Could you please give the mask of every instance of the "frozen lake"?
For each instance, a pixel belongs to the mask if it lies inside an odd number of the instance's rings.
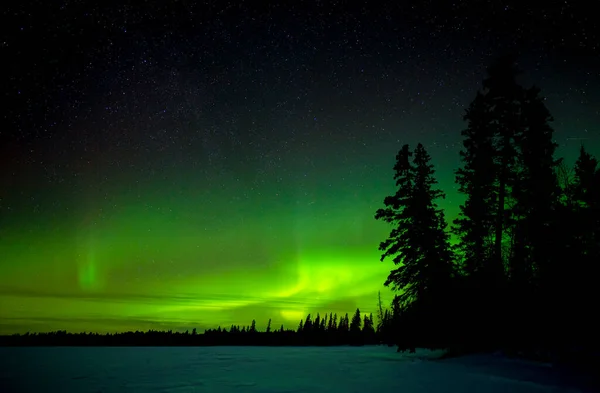
[[[550,366],[523,361],[505,359],[498,356],[474,356],[443,360],[425,360],[429,352],[419,351],[413,355],[398,354],[393,347],[331,347],[327,348],[253,347],[184,347],[98,348],[58,347],[54,348],[0,348],[0,392],[59,392],[63,393],[138,392],[247,392],[295,392],[341,392],[345,393],[392,392],[453,392],[567,392],[592,391],[577,387]]]

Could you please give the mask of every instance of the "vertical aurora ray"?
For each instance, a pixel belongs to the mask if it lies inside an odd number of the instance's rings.
[[[77,282],[80,290],[87,292],[94,292],[101,291],[103,286],[103,280],[99,258],[103,254],[100,247],[109,247],[109,244],[103,244],[98,242],[97,238],[104,225],[102,212],[103,208],[99,206],[95,199],[99,190],[95,187],[90,187],[82,201],[81,209],[83,220],[74,228],[77,233],[78,254],[76,263],[77,275]],[[89,169],[88,175],[93,179],[97,177],[96,170]]]
[[[82,258],[82,261],[78,263],[78,281],[80,289],[87,291],[95,291],[101,289],[97,265],[96,264],[96,255],[95,250],[92,244],[90,244],[84,258]]]

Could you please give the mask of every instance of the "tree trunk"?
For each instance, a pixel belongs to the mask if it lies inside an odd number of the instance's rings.
[[[503,266],[502,245],[502,241],[504,226],[505,200],[506,198],[506,187],[508,171],[508,147],[510,143],[510,139],[509,135],[505,135],[504,138],[502,150],[502,157],[499,180],[498,199],[495,234],[494,258],[496,265],[494,270],[498,269]]]

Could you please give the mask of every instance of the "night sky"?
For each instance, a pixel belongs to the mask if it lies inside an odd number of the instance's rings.
[[[458,165],[464,111],[477,92],[489,61],[509,50],[518,53],[523,85],[538,84],[553,116],[558,153],[572,165],[581,144],[600,157],[600,37],[592,2],[550,1],[535,10],[525,1],[432,2],[290,2],[257,8],[246,2],[217,2],[212,6],[183,1],[94,5],[81,1],[23,1],[4,7],[0,25],[3,103],[0,131],[0,333],[55,330],[112,332],[125,330],[214,328],[234,324],[249,325],[253,318],[262,330],[269,319],[293,329],[308,312],[374,312],[379,289],[386,303],[393,294],[382,285],[393,265],[379,261],[378,243],[386,238],[390,227],[373,219],[375,211],[394,190],[392,166],[401,145],[423,143],[433,158],[441,188],[448,194],[441,204],[452,221],[462,201],[453,182]]]

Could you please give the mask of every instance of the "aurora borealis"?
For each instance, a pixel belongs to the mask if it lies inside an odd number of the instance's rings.
[[[379,262],[378,245],[390,228],[372,218],[384,197],[393,191],[392,166],[400,145],[423,142],[434,160],[440,187],[448,194],[442,205],[451,221],[461,201],[454,184],[454,171],[459,165],[461,117],[480,85],[487,63],[507,48],[519,51],[523,84],[539,84],[553,117],[559,154],[571,164],[581,143],[595,156],[600,156],[600,69],[595,22],[582,19],[585,9],[549,9],[535,27],[507,12],[526,13],[532,10],[490,5],[488,13],[466,8],[447,10],[388,8],[363,10],[321,5],[309,10],[298,6],[273,5],[260,10],[237,4],[201,8],[187,4],[107,7],[103,9],[68,3],[8,9],[11,20],[3,33],[2,50],[11,63],[7,78],[3,128],[0,137],[0,333],[58,330],[106,332],[155,329],[191,330],[250,323],[253,318],[261,330],[269,320],[293,328],[310,312],[374,312],[380,289],[385,302],[393,295],[382,285],[391,265]],[[551,29],[559,18],[561,29]]]

